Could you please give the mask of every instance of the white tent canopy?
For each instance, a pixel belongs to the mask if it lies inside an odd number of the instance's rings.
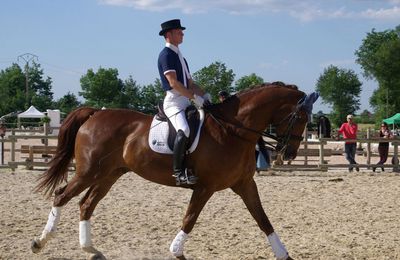
[[[32,104],[27,110],[17,115],[19,116],[16,117],[21,118],[41,118],[45,117],[45,114],[36,109]]]

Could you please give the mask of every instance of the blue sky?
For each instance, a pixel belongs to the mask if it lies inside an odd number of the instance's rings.
[[[123,81],[131,74],[140,86],[152,83],[158,76],[156,63],[159,52],[164,45],[163,37],[158,36],[161,22],[179,17],[186,28],[184,41],[180,48],[189,62],[190,70],[194,72],[217,61],[225,63],[228,69],[232,69],[236,75],[236,80],[243,76],[255,73],[267,82],[280,81],[298,85],[300,89],[308,93],[314,90],[317,79],[326,67],[332,64],[344,69],[352,69],[363,83],[361,98],[361,110],[370,109],[369,98],[377,86],[376,82],[363,79],[360,66],[355,63],[355,51],[359,48],[367,34],[374,28],[378,31],[393,29],[400,24],[400,0],[246,0],[188,0],[45,0],[1,0],[0,11],[1,36],[0,41],[0,70],[5,69],[18,60],[18,56],[27,53],[36,54],[45,74],[53,79],[54,98],[60,98],[69,91],[77,95],[80,90],[79,78],[91,68],[96,71],[100,66],[104,68],[117,68]],[[329,112],[331,108],[318,102],[314,112],[320,111]],[[19,63],[22,67],[25,63],[20,59]]]

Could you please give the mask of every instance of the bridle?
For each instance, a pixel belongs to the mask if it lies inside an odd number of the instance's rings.
[[[227,124],[232,125],[233,127],[248,131],[274,140],[278,143],[275,145],[269,142],[265,141],[266,144],[279,153],[282,154],[286,151],[291,140],[295,140],[299,141],[303,140],[303,136],[293,134],[293,129],[296,122],[301,116],[299,115],[302,110],[304,100],[306,96],[303,96],[298,102],[294,110],[279,122],[276,124],[271,124],[271,126],[278,126],[282,124],[287,121],[288,125],[284,134],[282,135],[274,135],[267,132],[266,130],[262,131],[258,131],[254,129],[235,123],[229,122],[222,117],[215,115],[205,107],[204,108],[213,119],[222,127],[227,131],[230,130],[224,125]],[[234,135],[246,141],[251,142],[246,139],[232,131],[231,131]]]
[[[296,106],[295,110],[277,124],[275,125],[277,126],[281,124],[286,121],[288,121],[288,125],[284,134],[275,136],[269,134],[269,135],[274,137],[270,137],[278,142],[277,143],[276,147],[275,145],[275,149],[279,154],[284,154],[291,140],[300,141],[301,141],[305,138],[301,135],[296,135],[292,133],[293,131],[294,126],[297,120],[301,117],[299,114],[302,109],[302,103],[303,97],[298,103]]]

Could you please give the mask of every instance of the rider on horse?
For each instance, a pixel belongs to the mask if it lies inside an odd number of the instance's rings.
[[[185,166],[184,160],[185,160],[186,147],[190,132],[189,126],[185,117],[185,110],[190,104],[191,99],[198,107],[202,107],[204,103],[203,95],[206,94],[194,82],[191,77],[186,60],[183,57],[177,45],[182,44],[185,27],[182,27],[179,19],[174,19],[161,24],[160,36],[164,36],[166,43],[165,48],[160,52],[158,60],[158,68],[163,89],[166,91],[166,94],[163,105],[165,113],[171,122],[177,132],[173,149],[173,166],[174,176],[178,185],[183,184],[196,184],[197,177],[188,172]]]

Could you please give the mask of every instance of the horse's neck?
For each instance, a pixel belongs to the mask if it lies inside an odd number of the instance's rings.
[[[266,87],[256,89],[231,97],[222,104],[218,105],[212,109],[212,114],[221,119],[222,128],[228,129],[229,134],[233,134],[251,142],[256,142],[259,137],[261,131],[265,130],[268,125],[273,123],[273,118],[282,119],[290,112],[290,107],[294,106],[301,95],[299,91],[280,87]]]
[[[269,124],[273,124],[273,118],[282,119],[287,116],[287,114],[291,112],[290,108],[295,106],[298,100],[301,96],[301,92],[296,90],[283,87],[265,87],[245,94],[243,97],[239,97],[240,103],[240,109],[239,107],[237,118],[243,122],[243,124],[253,128],[258,131],[264,130]]]

